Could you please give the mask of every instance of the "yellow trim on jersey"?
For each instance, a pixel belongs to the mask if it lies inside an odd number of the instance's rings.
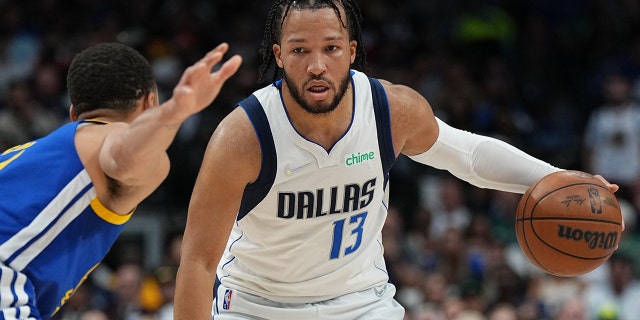
[[[8,165],[13,161],[23,154],[25,150],[23,150],[18,153],[14,155],[10,158],[7,160],[0,162],[0,170],[1,170]]]
[[[89,269],[74,288],[66,291],[64,296],[61,300],[59,306],[57,306],[53,313],[50,316],[50,317],[57,313],[61,308],[70,298],[77,290],[86,280],[91,272],[93,272],[100,264],[100,262],[96,263],[91,269]]]
[[[4,161],[0,162],[0,170],[1,170],[7,166],[12,162],[22,155],[22,154],[26,151],[24,150],[37,143],[34,141],[23,144],[8,149],[2,153],[0,155],[4,155],[12,152],[19,151],[21,151],[8,159]]]
[[[26,149],[37,143],[36,141],[32,141],[27,143],[15,146],[4,151],[1,155],[4,155],[9,153]]]
[[[104,220],[115,225],[121,225],[125,223],[129,220],[135,209],[125,215],[120,215],[108,209],[95,197],[90,204],[91,207],[98,216]]]
[[[93,118],[92,119],[88,119],[82,120],[85,122],[99,124],[110,124],[110,122],[105,121]]]

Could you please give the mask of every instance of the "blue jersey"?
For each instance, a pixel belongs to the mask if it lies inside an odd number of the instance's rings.
[[[43,138],[7,150],[0,155],[0,234],[0,319],[25,318],[48,319],[71,295],[77,287],[105,256],[117,238],[130,215],[118,215],[105,208],[97,199],[93,184],[76,151],[74,137],[77,127],[83,122],[74,122],[65,125]]]

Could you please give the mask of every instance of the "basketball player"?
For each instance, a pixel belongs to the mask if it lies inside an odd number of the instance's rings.
[[[219,124],[209,143],[191,199],[178,276],[174,318],[182,320],[207,319],[268,319],[288,320],[311,319],[403,319],[405,309],[394,300],[395,287],[389,283],[384,261],[381,234],[388,206],[388,173],[396,158],[403,154],[420,163],[449,171],[458,177],[480,187],[522,193],[535,181],[559,169],[498,140],[455,129],[435,118],[429,103],[411,88],[371,78],[361,72],[366,63],[361,36],[361,16],[355,0],[282,0],[274,3],[268,16],[262,50],[264,62],[260,70],[261,77],[272,71],[274,82],[249,96]]]
[[[209,106],[227,79],[235,73],[241,63],[241,57],[233,57],[224,63],[218,71],[211,73],[212,67],[218,63],[228,49],[228,44],[221,44],[185,71],[173,92],[173,97],[159,107],[157,90],[150,65],[141,54],[124,45],[108,43],[93,46],[79,53],[70,65],[67,81],[72,104],[70,112],[71,122],[40,139],[8,149],[0,155],[0,270],[0,319],[49,319],[65,302],[93,269],[100,263],[138,204],[157,188],[168,174],[170,164],[166,152],[185,118]]]

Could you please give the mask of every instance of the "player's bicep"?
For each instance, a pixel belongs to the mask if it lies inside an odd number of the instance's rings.
[[[208,144],[195,185],[191,201],[193,205],[201,202],[206,204],[217,205],[215,202],[225,203],[233,199],[238,203],[247,184],[255,180],[259,172],[261,161],[260,147],[252,127],[244,113],[236,110],[221,122],[214,132]]]
[[[169,170],[169,159],[166,153],[162,152],[156,154],[152,161],[149,161],[148,154],[144,154],[135,150],[131,150],[130,141],[129,125],[125,123],[113,123],[109,125],[109,129],[102,142],[99,153],[99,160],[100,168],[106,176],[124,186],[131,187],[143,187],[148,188],[157,186],[160,182],[166,178]]]
[[[214,268],[224,249],[228,237],[238,212],[245,187],[256,178],[260,169],[260,154],[259,145],[252,127],[239,118],[237,113],[233,113],[218,126],[208,145],[194,188],[189,206],[187,225],[183,247],[185,255],[197,259],[206,264],[208,269]]]
[[[104,138],[99,152],[99,164],[101,169],[105,174],[107,176],[117,180],[120,178],[123,166],[123,162],[118,151],[119,145],[121,142],[121,136],[124,134],[128,127],[125,123],[112,123],[107,134]]]
[[[430,148],[438,137],[438,127],[431,107],[427,100],[416,91],[406,86],[400,85],[394,85],[384,81],[385,88],[389,103],[394,146],[396,154],[400,153],[408,155],[418,154],[424,152]]]

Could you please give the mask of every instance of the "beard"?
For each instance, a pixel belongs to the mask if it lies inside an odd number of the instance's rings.
[[[314,80],[320,80],[324,81],[329,85],[330,89],[333,89],[336,93],[332,101],[327,105],[320,101],[313,104],[308,103],[303,97],[301,93],[302,90],[298,89],[293,80],[287,75],[286,70],[283,73],[283,80],[289,89],[291,94],[294,99],[303,109],[312,114],[321,114],[328,113],[335,110],[344,97],[350,81],[350,76],[349,72],[340,80],[339,87],[336,89],[334,82],[327,79],[322,76],[311,77],[300,87],[303,88],[310,82]]]

